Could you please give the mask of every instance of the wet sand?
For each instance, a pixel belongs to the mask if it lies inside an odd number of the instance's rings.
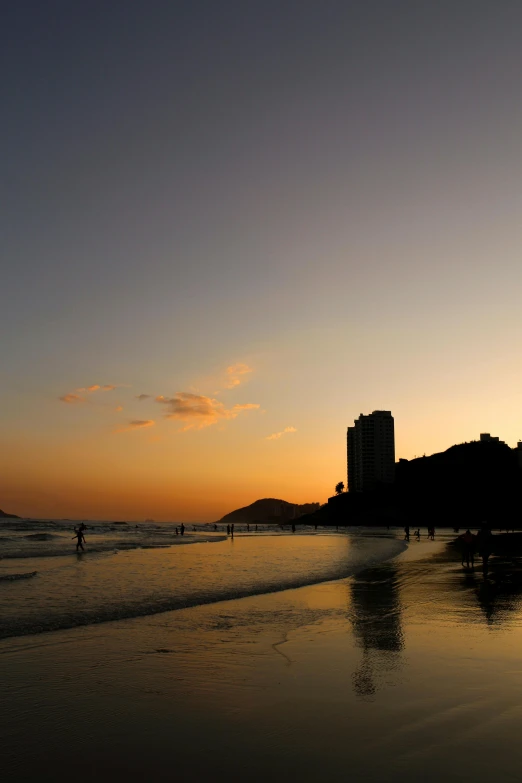
[[[521,591],[516,565],[492,560],[490,579],[461,567],[458,556],[436,542],[413,542],[403,555],[347,579],[128,620],[0,641],[3,752],[2,765],[6,780],[97,780],[218,781],[269,780],[462,781],[511,781],[520,779],[518,741],[522,725]]]

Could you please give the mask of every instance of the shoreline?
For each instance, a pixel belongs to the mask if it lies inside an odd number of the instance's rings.
[[[283,783],[291,775],[307,783],[322,779],[342,783],[348,770],[354,778],[395,783],[419,780],[455,783],[469,776],[480,783],[490,780],[493,768],[500,783],[516,779],[519,764],[516,739],[522,720],[522,675],[519,664],[519,641],[522,636],[521,597],[485,591],[482,577],[463,570],[444,541],[412,543],[396,556],[343,579],[99,625],[0,641],[6,675],[0,687],[4,708],[0,718],[0,730],[8,740],[3,769],[11,782],[38,776],[61,783],[70,777],[71,764],[80,783],[115,779],[171,781],[173,772],[184,781],[272,780]],[[78,766],[76,737],[85,737],[86,750]]]

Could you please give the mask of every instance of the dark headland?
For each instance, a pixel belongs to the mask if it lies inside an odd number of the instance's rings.
[[[431,524],[458,527],[478,526],[484,521],[497,528],[519,528],[522,523],[522,469],[517,451],[502,443],[473,441],[452,446],[443,452],[410,460],[399,460],[396,464],[394,484],[379,486],[368,492],[343,492],[330,498],[319,511],[302,519],[302,523],[328,525],[374,525]]]
[[[257,500],[248,506],[237,509],[227,514],[220,519],[218,523],[225,524],[281,524],[311,514],[320,508],[320,503],[297,504],[293,504],[280,499],[270,498],[266,498]]]
[[[20,517],[14,514],[8,513],[5,512],[0,509],[0,519],[7,518],[21,519],[20,518]]]

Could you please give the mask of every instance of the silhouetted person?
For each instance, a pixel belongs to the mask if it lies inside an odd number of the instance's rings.
[[[464,561],[466,561],[467,567],[470,568],[470,561],[473,568],[474,564],[475,537],[469,529],[460,537],[462,552],[462,565],[464,565]]]
[[[292,533],[295,533],[296,529],[296,527],[294,523],[292,523],[291,527]]]
[[[255,532],[259,531],[258,530],[258,526],[256,523],[255,528]]]
[[[185,527],[183,523],[182,523],[180,527],[180,532],[182,537],[183,536],[185,531]]]
[[[418,529],[415,531],[415,535],[418,541],[420,541],[420,529]]]
[[[83,552],[84,551],[83,542],[85,542],[85,539],[82,528],[78,528],[78,530],[75,530],[75,534],[72,538],[76,538],[77,540],[76,546],[76,550],[77,552],[80,548]]]
[[[232,523],[230,527],[230,529],[231,537],[234,538],[234,523]]]
[[[318,527],[317,523],[316,525],[315,523],[314,528],[317,532]]]
[[[217,531],[217,524],[214,524],[214,531]]]
[[[250,526],[248,522],[247,524],[247,532],[251,531],[250,530]]]
[[[231,529],[229,524],[227,524],[227,535],[230,535]]]
[[[409,541],[410,537],[410,530],[409,525],[406,525],[404,529],[405,535],[405,540]]]
[[[177,537],[179,534],[179,530],[177,526],[176,525],[175,531]]]

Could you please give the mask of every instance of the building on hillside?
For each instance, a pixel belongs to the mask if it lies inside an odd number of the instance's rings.
[[[394,482],[395,472],[394,420],[391,411],[375,411],[368,415],[360,414],[359,418],[354,421],[354,427],[348,427],[347,434],[347,461],[348,465],[347,474],[349,492],[359,492],[371,490],[382,484],[390,484]]]
[[[480,436],[480,442],[495,443],[499,443],[504,444],[504,441],[500,441],[499,437],[497,436],[491,436],[490,433],[481,433]]]

